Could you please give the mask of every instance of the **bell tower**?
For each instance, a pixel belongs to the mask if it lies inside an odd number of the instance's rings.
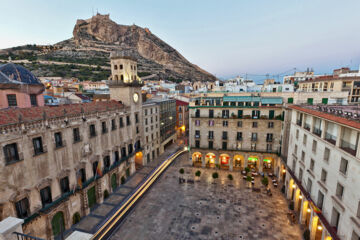
[[[141,108],[142,105],[141,88],[143,85],[140,78],[137,75],[137,62],[136,58],[129,54],[125,52],[113,52],[110,54],[111,68],[111,76],[109,80],[110,99],[112,100],[121,101],[125,105],[135,109]]]

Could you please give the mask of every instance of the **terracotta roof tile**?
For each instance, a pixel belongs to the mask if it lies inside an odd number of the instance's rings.
[[[290,105],[289,108],[304,112],[315,116],[329,120],[344,125],[354,128],[359,129],[360,131],[360,122],[355,120],[344,118],[346,117],[337,116],[332,114],[326,113],[312,109],[295,105]]]
[[[29,108],[18,108],[0,109],[0,125],[6,125],[19,123],[20,118],[22,122],[29,122],[43,119],[45,113],[47,119],[62,117],[65,115],[68,116],[84,113],[94,113],[99,111],[101,112],[103,111],[120,109],[124,107],[124,105],[116,101],[113,100],[111,101],[91,102],[89,103],[73,104],[54,106],[33,107]]]

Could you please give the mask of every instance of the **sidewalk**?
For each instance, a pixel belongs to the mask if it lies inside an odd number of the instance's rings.
[[[176,152],[176,150],[179,146],[176,142],[170,146],[156,159],[150,162],[148,165],[144,166],[138,170],[127,180],[125,184],[120,185],[102,204],[100,204],[93,209],[90,214],[82,218],[78,224],[74,225],[69,229],[68,234],[74,231],[79,231],[93,234],[100,228],[104,221],[110,217],[116,210],[120,208],[126,198],[131,195],[138,185],[147,177],[150,172],[154,169],[162,162],[168,158],[172,153]]]

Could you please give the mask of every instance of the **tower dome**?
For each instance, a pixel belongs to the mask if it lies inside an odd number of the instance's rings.
[[[20,82],[24,84],[38,85],[42,85],[38,78],[35,77],[30,71],[23,67],[23,66],[12,63],[7,63],[5,64],[0,66],[0,71],[10,79],[13,80]]]

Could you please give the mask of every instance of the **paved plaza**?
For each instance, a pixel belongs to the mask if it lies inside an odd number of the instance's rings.
[[[247,184],[242,178],[240,173],[232,172],[234,180],[230,181],[226,178],[230,171],[218,171],[220,177],[214,181],[211,175],[215,170],[195,168],[190,167],[188,154],[184,154],[167,170],[137,205],[132,212],[119,227],[111,239],[123,239],[127,240],[144,239],[154,240],[163,239],[261,239],[294,240],[301,239],[301,231],[299,225],[291,225],[287,215],[288,207],[285,199],[278,189],[272,189],[273,196],[269,197],[264,192],[254,192],[247,188]],[[182,177],[195,180],[195,183],[179,183],[179,170],[182,166],[186,171]],[[194,174],[197,170],[201,170],[201,177],[196,179]],[[255,187],[260,187],[260,176],[255,181]]]

